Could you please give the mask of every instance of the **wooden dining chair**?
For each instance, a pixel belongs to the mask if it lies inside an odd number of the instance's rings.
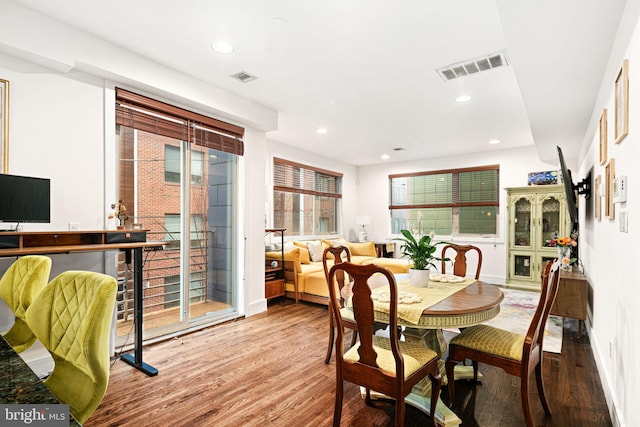
[[[344,354],[344,320],[342,316],[336,287],[330,285],[330,303],[333,309],[337,326],[336,355],[336,391],[333,426],[340,426],[344,387],[343,382],[347,381],[366,388],[366,403],[371,404],[370,389],[395,399],[395,426],[404,426],[405,398],[416,384],[428,375],[431,381],[430,417],[433,422],[441,384],[437,353],[422,343],[399,341],[397,310],[398,289],[393,274],[385,268],[377,265],[358,265],[346,262],[332,266],[329,273],[329,283],[332,283],[340,272],[347,273],[353,280],[351,306],[357,326],[359,341]],[[388,287],[389,297],[389,338],[374,335],[374,308],[368,279],[374,275],[382,275],[385,283],[379,285]]]
[[[457,363],[470,358],[473,362],[473,382],[477,381],[478,363],[483,363],[503,369],[507,374],[519,376],[521,385],[520,389],[522,404],[526,425],[530,427],[534,425],[532,420],[529,393],[529,381],[531,373],[535,370],[538,393],[544,410],[547,415],[551,415],[545,394],[543,378],[543,341],[546,322],[557,293],[560,273],[560,263],[557,259],[553,264],[549,261],[546,265],[539,302],[525,336],[486,325],[478,325],[467,328],[451,340],[446,365],[449,392],[450,406],[454,404],[455,391],[454,368]]]
[[[477,265],[475,275],[475,280],[479,279],[482,262],[482,252],[478,247],[471,245],[462,245],[448,244],[442,247],[441,257],[442,261],[441,268],[443,275],[446,271],[446,262],[445,264],[446,254],[449,249],[453,249],[456,253],[453,265],[453,274],[457,276],[465,277],[467,272],[467,252],[472,251],[477,253]]]
[[[343,325],[352,331],[352,337],[351,346],[353,346],[357,340],[357,325],[353,317],[353,312],[345,307],[345,300],[343,291],[345,290],[345,275],[343,271],[339,271],[336,275],[335,280],[337,286],[339,299],[338,301],[343,320]],[[330,263],[337,264],[344,262],[351,262],[351,254],[349,248],[345,246],[327,247],[323,253],[323,265],[328,287],[330,287],[329,275]],[[336,323],[331,304],[329,304],[329,339],[325,363],[327,365],[330,361],[334,344]]]

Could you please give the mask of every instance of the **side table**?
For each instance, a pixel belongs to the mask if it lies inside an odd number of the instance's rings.
[[[575,268],[571,271],[561,271],[556,299],[549,314],[572,318],[578,320],[578,338],[581,339],[583,324],[587,317],[588,291],[588,282],[585,276]]]
[[[393,258],[394,256],[395,244],[392,242],[374,242],[376,253],[377,258]]]

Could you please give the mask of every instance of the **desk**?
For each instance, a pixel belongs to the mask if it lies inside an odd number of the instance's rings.
[[[500,310],[500,304],[505,296],[497,286],[476,281],[424,310],[417,324],[405,322],[398,319],[398,324],[406,327],[405,336],[409,339],[415,339],[425,342],[428,346],[436,351],[440,357],[445,353],[447,344],[442,332],[442,328],[455,328],[466,327],[485,322],[496,316]],[[428,414],[430,409],[430,400],[426,397],[430,390],[429,381],[426,379],[415,387],[405,400],[409,404],[422,410]],[[446,426],[452,426],[459,425],[462,421],[445,405],[439,400],[436,412],[437,421]],[[377,310],[374,314],[376,321],[387,323],[389,319],[388,315]],[[467,376],[470,367],[461,366],[455,373]],[[404,275],[397,275],[399,290],[402,286]],[[445,379],[444,367],[442,362],[440,371]],[[372,288],[377,285],[370,282]]]
[[[142,352],[143,324],[143,262],[142,255],[143,249],[161,250],[167,243],[146,241],[146,232],[137,230],[113,231],[100,231],[50,232],[14,232],[0,233],[0,257],[54,254],[79,252],[112,251],[117,250],[125,252],[127,264],[131,263],[131,256],[133,252],[134,290],[134,326],[135,332],[134,355],[122,354],[121,359],[150,376],[154,376],[158,373],[157,369],[143,362]]]
[[[59,404],[61,403],[53,394],[42,381],[29,367],[24,361],[2,337],[0,337],[0,403],[5,404]],[[70,418],[70,426],[80,426],[73,418]]]

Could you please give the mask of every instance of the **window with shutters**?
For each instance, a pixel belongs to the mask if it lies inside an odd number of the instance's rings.
[[[295,236],[337,234],[340,226],[341,208],[341,195],[342,174],[305,165],[274,157],[273,173],[274,193],[274,228],[286,228],[285,235]]]
[[[497,234],[499,205],[499,165],[482,167],[389,175],[391,226],[392,233],[399,234],[401,229],[408,229],[415,233],[422,234],[433,232],[438,235],[460,235],[493,236]]]

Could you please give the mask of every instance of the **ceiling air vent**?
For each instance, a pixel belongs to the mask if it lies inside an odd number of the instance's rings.
[[[505,50],[499,52],[463,61],[437,69],[436,72],[446,81],[489,70],[496,68],[503,67],[508,65],[508,58]]]
[[[244,83],[247,83],[256,79],[257,79],[257,76],[252,75],[244,71],[241,71],[232,75],[231,76],[231,77],[240,81]]]

